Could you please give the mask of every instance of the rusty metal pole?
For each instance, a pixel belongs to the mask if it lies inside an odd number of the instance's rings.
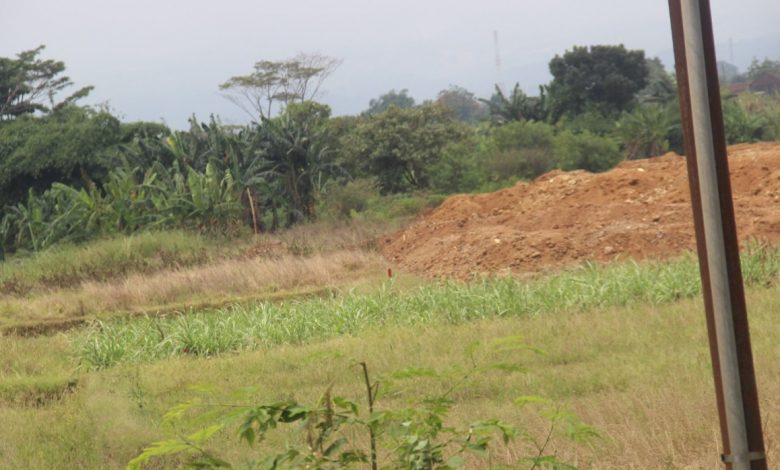
[[[767,470],[766,462],[741,271],[724,133],[709,0],[669,0],[682,121],[700,268],[716,395],[723,446],[722,460],[729,470]]]

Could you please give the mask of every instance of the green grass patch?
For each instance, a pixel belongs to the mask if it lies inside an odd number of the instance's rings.
[[[205,262],[215,256],[218,249],[215,242],[195,233],[176,231],[144,232],[129,236],[118,236],[80,245],[64,245],[27,256],[17,255],[0,264],[0,292],[24,295],[38,285],[49,287],[66,287],[76,285],[86,280],[116,278],[131,272],[149,272],[168,267],[186,266]]]
[[[585,265],[573,270],[529,281],[506,278],[485,279],[467,283],[449,282],[431,283],[409,290],[398,289],[389,281],[374,293],[364,294],[349,292],[324,298],[278,303],[265,302],[192,313],[171,318],[150,318],[99,323],[78,336],[75,342],[82,365],[92,369],[101,369],[125,362],[145,362],[182,355],[213,356],[227,352],[318,341],[343,335],[353,335],[367,329],[465,323],[475,320],[517,316],[529,316],[645,303],[655,305],[695,296],[700,292],[698,266],[694,256],[689,254],[671,262],[631,262],[609,266]],[[754,247],[742,254],[747,285],[765,285],[774,281],[780,271],[780,249]]]
[[[77,385],[77,381],[67,377],[21,377],[14,379],[7,379],[0,381],[0,404],[6,405],[27,406],[42,406],[47,404],[52,401],[62,398],[65,394],[73,392]]]

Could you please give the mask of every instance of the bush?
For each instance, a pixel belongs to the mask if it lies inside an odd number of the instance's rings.
[[[351,218],[355,213],[359,213],[368,209],[370,199],[379,196],[378,186],[375,179],[371,178],[363,178],[354,180],[342,185],[334,185],[329,188],[323,202],[325,212],[334,217],[346,219]]]
[[[596,111],[586,111],[574,116],[562,118],[558,123],[559,128],[569,130],[577,133],[588,132],[600,136],[611,135],[615,130],[618,114],[606,114]]]
[[[467,141],[448,145],[444,150],[441,159],[431,166],[431,185],[433,190],[439,193],[448,194],[463,192],[470,192],[476,190],[487,177],[485,169],[477,159],[478,147],[472,142]]]
[[[554,137],[554,128],[548,124],[539,122],[517,121],[498,127],[494,128],[490,136],[491,140],[490,146],[496,150],[503,151],[512,149],[531,148],[552,148]]]
[[[486,146],[485,165],[493,181],[516,177],[531,179],[543,174],[555,167],[556,161],[553,151],[555,137],[553,127],[544,123],[523,121],[511,123],[494,129]]]
[[[616,126],[616,133],[622,144],[627,159],[634,159],[658,156],[668,151],[670,147],[670,135],[675,127],[674,116],[670,108],[662,105],[652,104],[638,107],[633,112],[624,114]]]
[[[560,168],[567,171],[581,169],[593,172],[605,171],[615,166],[622,158],[620,151],[616,142],[607,137],[601,137],[586,131],[580,134],[576,134],[570,131],[565,131],[558,135],[555,141],[555,153],[558,158],[558,163]]]

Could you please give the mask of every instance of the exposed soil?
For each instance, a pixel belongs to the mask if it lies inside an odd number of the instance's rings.
[[[605,262],[621,258],[667,258],[695,248],[695,242],[685,159],[671,153],[661,157],[625,162],[609,172],[594,174],[583,171],[565,172],[555,170],[527,183],[519,183],[513,187],[487,194],[452,196],[433,211],[419,218],[405,229],[382,240],[381,251],[401,269],[428,276],[466,279],[475,274],[531,273],[573,265],[585,260]],[[743,242],[752,238],[775,242],[780,241],[780,142],[731,146],[728,151],[739,239]]]

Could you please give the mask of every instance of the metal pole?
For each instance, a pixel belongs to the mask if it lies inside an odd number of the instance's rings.
[[[700,13],[698,0],[685,0],[682,4],[682,16],[691,105],[694,143],[696,150],[703,216],[704,233],[709,269],[709,277],[714,314],[717,346],[721,368],[726,419],[731,453],[735,455],[746,455],[748,451],[747,438],[735,338],[725,253],[726,247],[723,239],[721,211],[715,166],[715,158],[705,65]],[[749,462],[734,462],[733,470],[749,470]]]
[[[728,468],[736,470],[762,470],[767,468],[765,457],[749,334],[727,162],[709,0],[669,0],[681,110],[696,233],[714,377],[724,451],[723,460]]]

